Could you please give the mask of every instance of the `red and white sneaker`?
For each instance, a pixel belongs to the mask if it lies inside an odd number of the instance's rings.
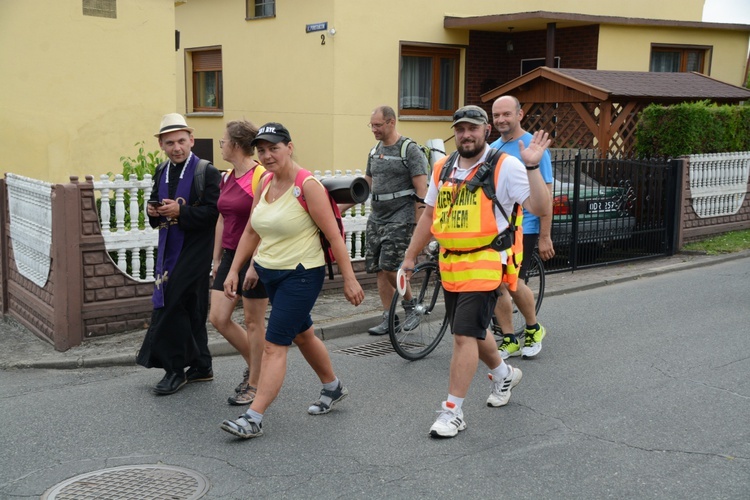
[[[442,410],[439,411],[440,415],[430,429],[430,435],[434,437],[452,437],[456,436],[458,432],[466,429],[466,423],[463,417],[463,413],[461,409],[457,408],[455,404],[447,401],[442,403]]]

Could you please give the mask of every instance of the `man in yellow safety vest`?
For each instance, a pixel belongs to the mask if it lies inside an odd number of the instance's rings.
[[[430,430],[432,437],[452,437],[467,427],[461,407],[480,360],[488,366],[492,389],[486,405],[500,408],[508,403],[512,389],[521,379],[522,371],[505,363],[499,353],[492,333],[488,333],[493,310],[503,281],[512,286],[516,273],[508,215],[514,213],[514,205],[518,204],[539,216],[545,216],[550,208],[549,192],[537,166],[550,142],[547,132],[536,132],[527,148],[519,143],[520,159],[493,151],[487,143],[491,128],[487,113],[479,106],[464,106],[454,113],[452,126],[454,130],[457,155],[445,158],[435,165],[425,200],[426,208],[416,227],[401,267],[409,278],[417,256],[433,235],[440,245],[440,268],[453,343],[448,399],[442,403],[442,411]],[[484,172],[491,172],[498,207],[477,184],[477,178],[482,177]]]

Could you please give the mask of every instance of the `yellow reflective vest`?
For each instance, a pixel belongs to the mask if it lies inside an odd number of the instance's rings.
[[[433,213],[432,233],[441,246],[439,263],[443,287],[452,292],[490,291],[496,289],[502,282],[506,282],[511,290],[515,290],[523,252],[522,224],[522,207],[516,203],[508,224],[516,228],[512,246],[506,249],[507,261],[503,266],[501,253],[490,246],[498,234],[493,202],[480,187],[473,192],[466,185],[476,174],[480,167],[474,168],[464,180],[453,179],[448,173],[442,174],[443,168],[453,168],[445,163],[453,156],[443,158],[437,162],[433,171],[433,182],[439,189]],[[496,162],[493,179],[487,181],[492,183],[492,193],[497,183],[502,163],[508,155],[502,153]]]

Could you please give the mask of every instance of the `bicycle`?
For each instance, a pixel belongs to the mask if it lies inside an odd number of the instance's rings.
[[[397,315],[402,296],[395,292],[389,311],[389,337],[394,350],[403,358],[409,360],[422,359],[435,349],[442,339],[448,327],[447,313],[441,296],[442,286],[438,262],[439,245],[433,240],[426,249],[427,259],[417,264],[410,280],[412,297],[417,299],[413,313],[418,320],[418,325],[408,330],[401,327],[410,319],[405,316],[402,324]],[[525,281],[537,297],[535,307],[537,314],[543,301],[545,277],[543,264],[537,252],[533,252],[526,275]],[[513,311],[513,323],[517,335],[523,332],[526,322],[514,304]],[[493,332],[498,332],[497,323],[493,315]]]

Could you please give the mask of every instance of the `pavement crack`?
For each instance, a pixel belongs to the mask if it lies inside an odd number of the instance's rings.
[[[667,453],[692,456],[702,456],[712,458],[719,458],[729,460],[750,460],[750,457],[728,455],[719,453],[690,450],[676,449],[661,449],[635,445],[630,443],[605,438],[589,433],[578,431],[572,431],[572,432],[592,438],[605,443],[624,446],[628,448],[651,453]]]
[[[722,365],[718,365],[711,367],[714,368],[724,368],[733,365],[733,364],[747,361],[750,357],[745,357],[743,358],[742,358],[730,361],[729,362]]]
[[[723,392],[742,399],[750,400],[750,396],[738,393],[727,388],[709,384],[702,381],[689,378],[682,376],[677,376],[673,375],[656,365],[652,365],[651,367],[666,377],[675,380],[680,380],[695,383],[707,388]],[[712,367],[715,368],[721,368],[732,364],[738,362],[746,360],[750,358],[742,358],[744,359],[739,359],[718,367]]]
[[[703,456],[711,458],[719,458],[729,460],[735,460],[750,461],[750,457],[746,456],[727,455],[721,453],[679,449],[661,449],[637,445],[619,440],[611,439],[589,432],[580,431],[573,428],[562,418],[553,416],[546,414],[526,405],[519,404],[519,405],[540,416],[556,422],[561,425],[555,426],[544,433],[545,435],[552,431],[556,431],[562,428],[571,434],[583,436],[608,444],[624,446],[631,449],[653,453],[668,453],[695,456]]]

